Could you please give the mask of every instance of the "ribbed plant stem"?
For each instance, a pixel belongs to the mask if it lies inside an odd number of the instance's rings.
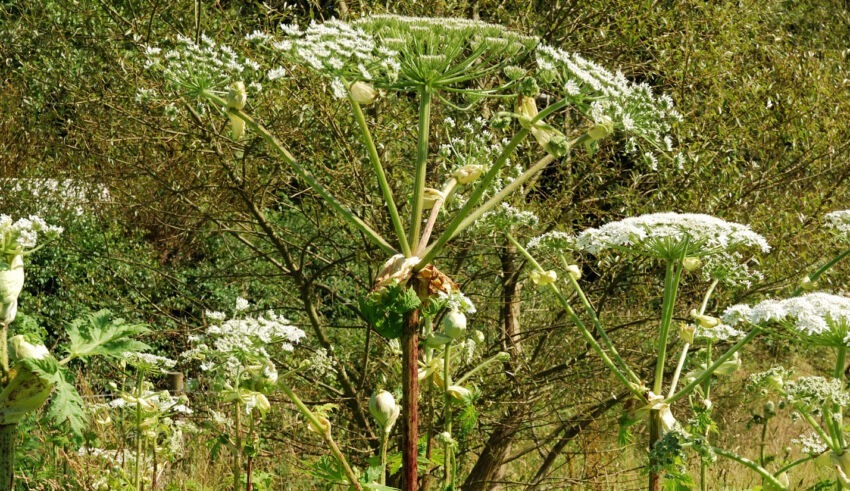
[[[407,244],[418,245],[422,223],[424,204],[424,194],[427,172],[427,163],[429,144],[432,95],[430,87],[425,86],[420,90],[418,136],[415,167],[416,171],[413,192],[413,197],[409,239]]]
[[[141,405],[142,393],[142,373],[140,370],[137,375],[136,392],[136,408],[135,421],[136,439],[135,474],[135,483],[137,491],[141,491],[142,487],[141,476],[142,444],[142,432],[141,428],[142,418],[142,409]]]
[[[364,144],[366,147],[370,162],[376,177],[389,213],[392,224],[397,235],[401,251],[406,256],[411,256],[411,248],[405,235],[405,231],[398,212],[394,198],[381,162],[373,139],[360,104],[356,102],[349,93],[349,99],[354,115],[362,134]]]
[[[14,483],[15,453],[17,438],[17,424],[8,424],[6,425],[0,425],[0,491],[9,491],[13,489]]]

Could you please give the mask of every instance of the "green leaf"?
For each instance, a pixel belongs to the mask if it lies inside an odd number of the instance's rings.
[[[126,323],[125,319],[115,318],[111,312],[104,309],[73,321],[69,325],[67,331],[69,339],[69,344],[67,348],[68,359],[79,358],[97,355],[119,358],[126,352],[141,352],[147,350],[149,346],[130,337],[149,331],[147,326],[141,323],[137,324]]]
[[[58,424],[68,422],[71,432],[76,436],[81,436],[83,431],[86,427],[86,418],[84,408],[84,401],[72,383],[66,379],[70,374],[63,370],[61,370],[57,379],[57,383],[49,406],[46,415],[50,420]]]
[[[67,370],[63,369],[55,359],[51,356],[40,359],[24,359],[17,362],[26,365],[36,376],[55,387],[46,414],[47,419],[56,424],[68,423],[71,431],[75,436],[81,436],[86,426],[86,420],[84,408],[84,402],[73,384],[69,379],[71,375]]]

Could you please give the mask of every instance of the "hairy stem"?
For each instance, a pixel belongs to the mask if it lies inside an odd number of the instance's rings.
[[[427,160],[428,156],[432,95],[431,88],[426,86],[420,90],[418,136],[415,168],[416,170],[413,192],[410,231],[408,244],[418,244],[424,207],[424,191],[427,173]]]

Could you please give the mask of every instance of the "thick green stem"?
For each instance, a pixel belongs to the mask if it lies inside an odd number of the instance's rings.
[[[747,458],[738,455],[733,452],[722,449],[721,448],[713,447],[714,453],[721,456],[739,463],[747,467],[760,475],[765,481],[770,483],[773,487],[773,489],[784,490],[788,488],[777,480],[772,474],[761,466]]]
[[[374,142],[361,107],[353,98],[349,92],[349,99],[354,115],[362,134],[363,142],[366,147],[370,162],[377,179],[395,231],[398,237],[399,244],[402,252],[405,256],[409,257],[412,251],[407,239],[403,225],[401,221],[391,189],[389,185]]]
[[[14,487],[15,454],[17,439],[17,424],[8,424],[4,425],[0,425],[0,491],[11,491]]]
[[[241,461],[242,452],[241,427],[241,402],[238,398],[234,403],[234,430],[235,434],[234,451],[232,467],[233,481],[233,489],[237,490],[241,488],[241,472],[242,468]]]
[[[427,172],[427,164],[429,144],[432,95],[431,88],[426,86],[420,90],[417,153],[415,167],[416,171],[413,192],[413,199],[411,215],[410,231],[408,243],[418,245],[424,206],[424,194]]]
[[[681,260],[668,260],[666,265],[665,276],[664,296],[663,300],[661,321],[657,347],[658,356],[656,364],[653,386],[653,392],[656,394],[662,394],[664,369],[666,361],[667,342],[671,323],[682,270],[681,264]]]
[[[295,172],[300,177],[336,211],[338,216],[350,225],[364,234],[377,246],[390,255],[398,252],[377,232],[335,198],[329,191],[324,188],[311,172],[298,163],[294,156],[283,146],[281,142],[264,127],[243,111],[232,108],[227,108],[228,114],[233,115],[243,120],[250,129],[255,132],[268,144],[274,149],[277,153]],[[204,92],[204,96],[224,108],[228,107],[226,101],[217,95],[209,92]]]
[[[384,485],[386,484],[387,460],[387,449],[389,436],[390,432],[382,429],[380,439],[380,453],[381,473],[379,481],[379,484]]]
[[[279,387],[283,390],[285,394],[307,420],[310,427],[320,434],[331,449],[331,452],[343,468],[351,486],[357,491],[362,491],[362,487],[347,460],[332,437],[330,423],[320,421],[316,415],[311,411],[291,389],[286,383],[279,382]]]

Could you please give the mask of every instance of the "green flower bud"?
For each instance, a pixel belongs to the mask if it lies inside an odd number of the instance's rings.
[[[369,408],[370,412],[377,423],[385,432],[389,432],[399,417],[400,409],[396,403],[392,394],[383,390],[372,395],[369,402]]]
[[[537,270],[533,270],[529,275],[532,281],[537,285],[541,286],[545,286],[554,283],[557,279],[557,274],[554,270],[544,271]]]
[[[510,360],[510,354],[506,352],[500,352],[495,355],[495,359],[500,362],[506,362]]]
[[[606,138],[612,134],[614,130],[613,121],[608,117],[604,117],[599,121],[597,122],[588,130],[587,135],[591,140],[596,142]]]
[[[525,76],[526,72],[523,68],[512,65],[504,67],[503,71],[506,76],[509,80],[514,81],[518,80]]]
[[[441,322],[445,335],[452,339],[457,339],[465,335],[467,330],[467,320],[465,314],[454,310],[447,313],[443,318],[442,322]]]
[[[810,276],[806,275],[800,280],[799,285],[804,291],[811,291],[817,289],[819,285],[817,281],[813,281]]]
[[[372,104],[378,98],[378,92],[370,85],[361,81],[357,81],[350,86],[350,92],[352,99],[359,104],[364,105]]]
[[[545,125],[535,127],[531,128],[531,132],[537,141],[544,150],[552,156],[557,158],[565,156],[570,151],[570,145],[568,140],[560,131]]]
[[[765,415],[766,418],[772,417],[776,415],[776,409],[775,404],[773,401],[769,401],[764,404],[763,408]]]
[[[470,390],[458,385],[450,385],[446,390],[450,397],[456,401],[461,402],[469,400],[471,396],[471,392]]]
[[[689,272],[693,272],[701,267],[703,263],[701,259],[697,257],[691,257],[689,256],[682,259],[682,265],[685,271]]]
[[[472,333],[471,338],[475,343],[480,344],[484,342],[486,338],[483,332],[479,330],[473,330]]]
[[[779,373],[773,373],[765,379],[769,388],[780,391],[784,388],[784,379]]]
[[[696,326],[692,324],[682,323],[678,324],[679,331],[679,335],[683,342],[690,344],[692,344],[694,340],[695,328]]]
[[[572,264],[574,265],[569,265],[566,269],[568,273],[573,279],[577,281],[581,278],[581,270],[578,265]]]
[[[29,359],[43,359],[50,355],[49,351],[43,344],[35,345],[28,342],[23,335],[17,335],[12,337],[9,341],[12,347],[12,352],[13,356],[16,360]]]
[[[483,171],[483,167],[481,165],[469,164],[455,171],[453,176],[461,186],[470,184],[479,178]]]
[[[702,328],[706,329],[710,329],[715,327],[721,322],[717,318],[710,316],[699,314],[696,309],[691,309],[690,315]]]
[[[520,117],[519,119],[520,123],[523,128],[530,128],[531,120],[537,116],[538,112],[536,102],[534,97],[521,96],[518,97],[515,111]]]
[[[0,320],[8,324],[14,320],[17,309],[17,300],[22,290],[25,276],[24,272],[23,259],[21,255],[16,255],[11,259],[8,270],[0,270]]]

